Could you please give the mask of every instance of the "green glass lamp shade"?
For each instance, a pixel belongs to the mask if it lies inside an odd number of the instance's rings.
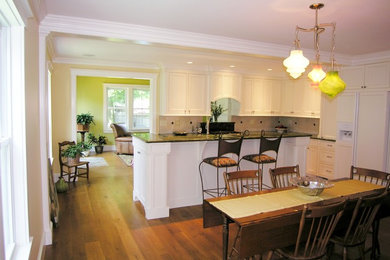
[[[344,81],[339,77],[338,72],[339,71],[328,71],[326,75],[325,79],[321,81],[319,85],[319,89],[324,93],[330,97],[334,97],[345,89],[346,85]]]

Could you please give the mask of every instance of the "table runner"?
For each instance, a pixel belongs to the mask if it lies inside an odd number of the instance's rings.
[[[345,180],[343,181],[335,182],[333,187],[324,190],[320,196],[309,196],[300,192],[297,188],[293,189],[250,196],[232,199],[222,200],[210,202],[213,206],[217,208],[232,218],[239,218],[272,211],[303,205],[307,203],[317,202],[321,200],[334,198],[377,189],[384,188],[381,186],[356,180]]]

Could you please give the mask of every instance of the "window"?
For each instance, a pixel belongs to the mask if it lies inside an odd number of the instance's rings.
[[[110,124],[115,123],[125,125],[130,130],[148,130],[150,127],[150,90],[149,86],[130,85],[118,84],[104,84],[104,132],[111,132]]]
[[[28,222],[27,193],[26,152],[25,127],[25,116],[24,49],[24,24],[17,10],[12,1],[3,1],[0,11],[0,259],[27,259],[29,254],[31,243],[29,239]]]
[[[133,88],[132,95],[132,101],[133,105],[132,114],[132,129],[135,130],[149,129],[150,127],[150,93],[149,89],[145,89]]]

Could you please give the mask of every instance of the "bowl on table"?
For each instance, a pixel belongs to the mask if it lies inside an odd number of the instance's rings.
[[[289,182],[293,185],[298,187],[299,190],[304,194],[311,196],[317,196],[321,194],[325,188],[329,188],[333,186],[334,185],[330,183],[325,179],[317,177],[309,176],[305,176],[303,177],[299,177],[291,178]]]

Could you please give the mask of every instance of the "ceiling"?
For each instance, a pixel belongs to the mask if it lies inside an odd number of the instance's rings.
[[[315,12],[308,7],[313,1],[303,0],[298,1],[284,0],[174,0],[146,0],[142,1],[130,0],[66,0],[45,0],[47,14],[100,20],[152,27],[156,29],[168,30],[176,30],[220,37],[224,39],[236,39],[256,42],[266,45],[276,44],[286,47],[286,57],[295,37],[295,25],[306,28],[314,26]],[[129,61],[147,66],[153,64],[159,66],[169,60],[179,64],[198,59],[202,59],[202,66],[218,67],[231,65],[252,67],[258,69],[272,68],[278,71],[282,69],[280,57],[271,59],[264,53],[267,58],[236,53],[219,52],[215,50],[209,50],[162,44],[153,41],[150,45],[145,45],[134,42],[59,33],[52,34],[55,57],[61,59],[83,58],[92,60],[121,61]],[[336,22],[336,53],[352,57],[362,55],[368,55],[380,52],[390,51],[390,2],[386,0],[348,0],[328,1],[324,0],[325,7],[319,11],[319,23],[325,23]],[[320,51],[330,51],[331,34],[329,29],[321,35],[320,44]],[[313,33],[300,33],[302,48],[313,49]]]

